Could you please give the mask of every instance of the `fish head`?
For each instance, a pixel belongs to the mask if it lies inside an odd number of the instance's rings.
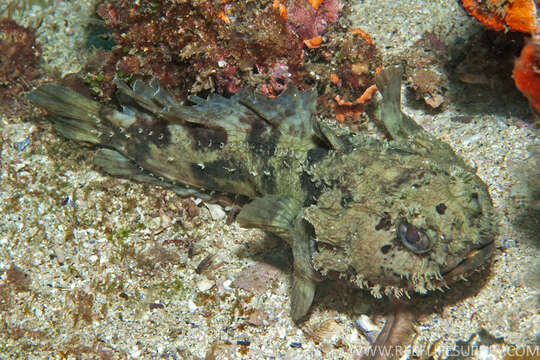
[[[341,174],[339,184],[322,193],[317,203],[304,210],[304,219],[313,227],[314,241],[312,260],[313,267],[323,275],[337,272],[341,278],[345,277],[358,287],[370,289],[375,297],[386,294],[399,296],[413,292],[422,293],[439,288],[465,276],[485,263],[491,257],[496,231],[496,216],[487,187],[470,168],[457,163],[443,166],[428,157],[415,155],[388,154],[378,157],[358,159],[357,163],[366,164],[359,172],[350,168]],[[355,157],[352,153],[347,159],[348,164],[355,164]]]

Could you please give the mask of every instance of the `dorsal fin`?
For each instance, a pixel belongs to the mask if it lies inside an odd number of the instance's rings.
[[[315,110],[317,94],[315,89],[304,91],[300,91],[293,85],[289,85],[285,91],[275,98],[271,99],[264,95],[246,91],[239,94],[237,101],[254,112],[271,125],[279,128],[280,132],[286,134],[294,135],[298,137],[309,137],[313,135],[313,129],[312,120]]]
[[[119,102],[122,107],[130,110],[127,111],[134,111],[137,106],[143,109],[147,112],[154,114],[158,113],[164,107],[160,102],[156,101],[155,92],[150,87],[139,80],[136,80],[133,85],[133,89],[131,88],[124,82],[115,75],[113,81],[117,87],[116,95]]]
[[[207,99],[192,95],[188,99],[196,105],[186,106],[174,101],[170,95],[159,86],[159,82],[153,80],[148,85],[138,80],[134,82],[133,89],[116,77],[115,82],[118,88],[119,100],[126,112],[133,112],[135,106],[141,108],[145,111],[173,122],[190,123],[210,128],[222,128],[228,131],[235,131],[244,130],[255,122],[259,122],[280,133],[303,139],[309,139],[316,135],[313,126],[317,95],[316,89],[301,91],[293,85],[289,85],[285,91],[275,98],[270,98],[262,94],[258,94],[251,90],[243,90],[229,98],[214,94],[209,95]]]

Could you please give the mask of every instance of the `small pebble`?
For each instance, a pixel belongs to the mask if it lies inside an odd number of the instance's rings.
[[[189,310],[194,311],[198,309],[198,306],[190,299],[188,302],[188,306]]]
[[[139,358],[139,357],[142,353],[142,351],[136,346],[135,345],[130,353],[131,358],[135,359]]]
[[[291,342],[290,345],[290,347],[295,348],[300,348],[302,347],[302,343],[298,342]]]
[[[60,246],[59,244],[55,244],[53,248],[54,254],[59,265],[63,265],[65,261],[65,255],[63,250]]]
[[[248,340],[238,340],[237,343],[237,345],[245,346],[249,346],[251,342]]]
[[[157,303],[150,303],[149,306],[150,310],[157,309],[163,309],[165,306],[163,304]]]
[[[368,315],[361,315],[354,323],[357,328],[362,332],[369,342],[373,344],[375,341],[379,333],[379,329],[377,327],[371,320]]]
[[[197,287],[199,291],[203,292],[208,290],[212,288],[215,284],[215,282],[204,277],[204,278],[197,282]]]
[[[450,120],[454,122],[465,123],[469,123],[473,121],[473,117],[469,116],[455,116],[450,118]]]
[[[214,204],[206,204],[206,206],[208,209],[213,220],[219,220],[225,218],[226,214],[222,207],[220,205]]]
[[[231,286],[232,282],[233,281],[229,279],[223,282],[223,289],[227,291],[231,291],[232,290]]]
[[[21,152],[25,151],[27,148],[28,144],[30,144],[31,140],[30,138],[26,138],[25,140],[18,142],[13,143],[13,144],[18,151]]]

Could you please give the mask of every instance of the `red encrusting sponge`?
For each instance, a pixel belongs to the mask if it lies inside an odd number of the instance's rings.
[[[536,36],[523,47],[520,57],[517,60],[514,67],[513,75],[516,86],[527,98],[529,102],[536,112],[540,115],[540,37]]]

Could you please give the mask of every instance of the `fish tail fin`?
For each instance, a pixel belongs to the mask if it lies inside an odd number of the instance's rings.
[[[28,95],[29,100],[35,104],[46,109],[50,118],[54,125],[55,129],[65,137],[71,139],[96,144],[101,144],[102,135],[106,127],[100,119],[100,113],[102,109],[102,105],[79,94],[72,90],[61,86],[50,84],[46,84],[41,86],[37,89]]]

